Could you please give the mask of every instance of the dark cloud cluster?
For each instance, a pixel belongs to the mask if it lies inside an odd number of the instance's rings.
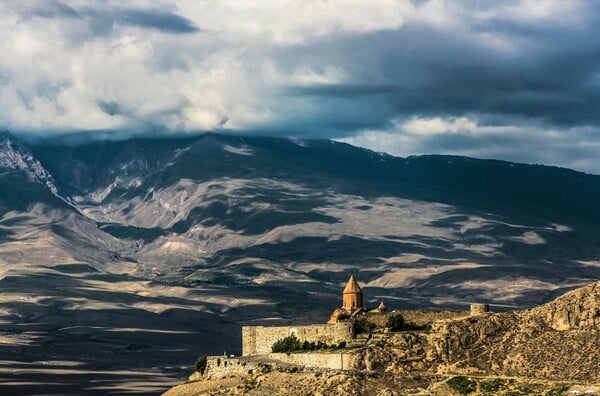
[[[89,21],[92,26],[96,27],[96,33],[108,30],[115,25],[129,25],[148,29],[152,29],[168,33],[181,34],[197,32],[201,30],[189,19],[170,11],[157,8],[130,8],[119,6],[112,6],[100,3],[94,6],[84,5],[78,7],[59,2],[47,1],[49,2],[39,2],[23,6],[19,15],[27,17],[38,17],[51,19],[72,18]]]
[[[593,17],[586,28],[579,26],[570,30],[557,28],[532,32],[526,43],[512,47],[513,37],[503,29],[499,31],[492,25],[488,29],[490,35],[501,35],[511,48],[498,48],[482,40],[473,43],[471,31],[453,37],[443,30],[425,30],[421,27],[408,25],[396,31],[386,31],[329,43],[316,50],[320,61],[344,64],[355,81],[351,84],[322,84],[290,88],[291,93],[321,100],[344,102],[351,101],[367,112],[381,113],[376,119],[383,122],[394,116],[447,116],[476,115],[482,118],[509,121],[503,118],[532,119],[549,124],[567,126],[599,124],[600,84],[600,35],[595,26],[600,26],[600,18]],[[295,57],[308,56],[315,48],[299,50]],[[293,54],[282,58],[296,62]],[[382,125],[376,122],[371,126],[377,128]]]
[[[0,121],[10,128],[34,131],[92,129],[183,131],[225,131],[334,138],[399,155],[427,153],[450,153],[561,165],[600,174],[600,111],[600,8],[592,1],[527,0],[487,1],[404,0],[363,2],[355,1],[260,3],[229,2],[139,1],[124,4],[108,0],[96,3],[63,0],[1,6],[4,30],[5,52],[14,57],[1,61]],[[42,41],[47,39],[54,51],[46,51]],[[41,61],[37,68],[22,65]],[[49,28],[48,19],[59,27]]]

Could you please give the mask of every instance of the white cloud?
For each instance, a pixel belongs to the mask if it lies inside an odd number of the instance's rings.
[[[321,116],[323,109],[313,104],[282,97],[279,91],[281,87],[321,84],[353,83],[368,76],[352,74],[341,59],[328,63],[318,59],[319,53],[283,67],[275,52],[282,47],[298,46],[304,48],[339,37],[383,30],[400,29],[407,21],[441,29],[466,31],[469,25],[463,22],[467,7],[453,2],[433,0],[415,5],[407,0],[288,0],[275,2],[267,0],[245,1],[224,0],[200,1],[135,1],[124,3],[112,0],[96,4],[78,0],[62,3],[51,1],[0,2],[0,83],[0,122],[11,129],[50,130],[126,128],[141,128],[145,125],[156,124],[177,130],[246,129],[272,125],[289,118],[289,111],[305,111],[308,119]],[[442,126],[440,118],[427,120],[417,119],[404,127],[416,133],[439,133],[473,127],[458,119]],[[193,23],[200,31],[192,34],[171,34],[177,29],[165,27],[169,23],[179,24],[187,32]],[[479,17],[483,19],[494,16],[493,7]],[[106,112],[105,102],[114,104],[112,112]],[[147,17],[157,12],[158,17]]]
[[[279,1],[265,0],[242,1],[232,0],[215,0],[202,2],[188,1],[176,2],[183,15],[187,15],[202,28],[215,33],[227,40],[237,43],[250,41],[255,45],[257,38],[264,46],[273,43],[279,45],[289,45],[304,44],[313,40],[334,34],[359,33],[385,29],[398,29],[404,22],[404,17],[414,8],[410,2],[402,0],[372,0],[367,2],[360,0],[283,0]]]
[[[527,123],[507,125],[480,125],[476,119],[465,117],[453,117],[441,118],[432,118],[412,119],[404,122],[394,121],[387,130],[366,130],[350,136],[336,140],[376,151],[404,157],[412,155],[433,154],[468,156],[477,158],[500,159],[516,162],[556,165],[591,173],[598,174],[597,153],[600,149],[600,139],[594,137],[600,136],[600,128],[586,127],[564,129],[560,130],[543,126],[532,126]]]
[[[93,10],[88,2],[68,1],[69,13],[79,13],[78,17],[68,14],[60,3],[35,1],[23,3],[0,2],[0,83],[0,123],[17,130],[75,130],[117,128],[139,128],[149,124],[158,124],[173,130],[243,129],[266,125],[285,116],[277,111],[281,104],[276,92],[279,87],[320,83],[337,83],[344,79],[344,70],[334,65],[315,66],[313,61],[282,70],[272,58],[271,48],[302,44],[340,34],[354,34],[383,29],[396,29],[403,24],[403,13],[412,6],[407,1],[377,0],[372,2],[321,0],[317,1],[256,1],[248,2],[230,1],[178,2],[148,1],[128,2],[128,6],[153,11],[176,12],[196,24],[201,32],[186,35],[147,29],[143,26],[127,23],[115,15],[122,11],[123,2],[107,1]],[[101,103],[115,103],[113,114],[107,114]]]
[[[464,133],[475,132],[478,128],[477,123],[467,117],[449,118],[433,117],[435,118],[414,118],[405,122],[399,126],[404,132],[420,135],[431,135],[449,133]]]

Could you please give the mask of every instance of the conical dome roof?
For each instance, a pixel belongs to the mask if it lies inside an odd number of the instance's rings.
[[[362,293],[362,291],[360,287],[354,277],[352,274],[346,286],[343,291],[344,294],[351,293]]]
[[[377,309],[381,311],[385,311],[386,309],[386,307],[383,301],[381,301],[381,302],[377,308]]]

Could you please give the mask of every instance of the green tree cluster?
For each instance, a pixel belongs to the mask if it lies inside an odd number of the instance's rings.
[[[377,326],[373,323],[368,321],[369,320],[365,317],[360,317],[354,321],[354,330],[356,334],[367,333],[371,333],[376,327]]]
[[[470,378],[463,376],[457,376],[450,379],[446,382],[449,387],[455,391],[462,395],[467,395],[476,391],[477,389],[477,382]]]
[[[295,335],[296,334],[292,334],[288,336],[276,341],[271,348],[273,353],[288,353],[300,350],[302,346],[301,342],[299,340]]]
[[[288,353],[300,351],[310,351],[326,349],[332,349],[336,348],[335,346],[324,343],[320,341],[316,343],[306,341],[302,342],[297,338],[295,334],[293,334],[276,341],[272,346],[271,351],[274,353]],[[336,346],[339,348],[346,348],[346,341],[342,341]]]
[[[391,331],[396,331],[419,330],[423,330],[427,328],[427,325],[419,326],[413,323],[405,321],[404,317],[400,314],[393,314],[387,318],[386,327]]]
[[[404,317],[400,314],[392,314],[388,319],[386,323],[386,327],[391,331],[401,331],[405,329],[407,324],[405,321]]]

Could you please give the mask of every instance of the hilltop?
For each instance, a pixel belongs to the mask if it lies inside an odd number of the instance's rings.
[[[293,390],[293,394],[384,395],[425,394],[442,395],[460,394],[459,389],[472,389],[472,393],[481,395],[528,394],[564,395],[569,388],[600,391],[600,367],[597,363],[600,358],[600,281],[567,293],[551,302],[532,309],[434,320],[427,331],[408,331],[380,334],[361,348],[349,348],[346,353],[352,357],[352,366],[345,370],[333,370],[275,364],[273,370],[250,370],[245,374],[217,380],[194,376],[190,377],[200,381],[176,387],[164,394],[170,396],[209,394],[285,394]],[[331,352],[323,351],[324,356]]]

